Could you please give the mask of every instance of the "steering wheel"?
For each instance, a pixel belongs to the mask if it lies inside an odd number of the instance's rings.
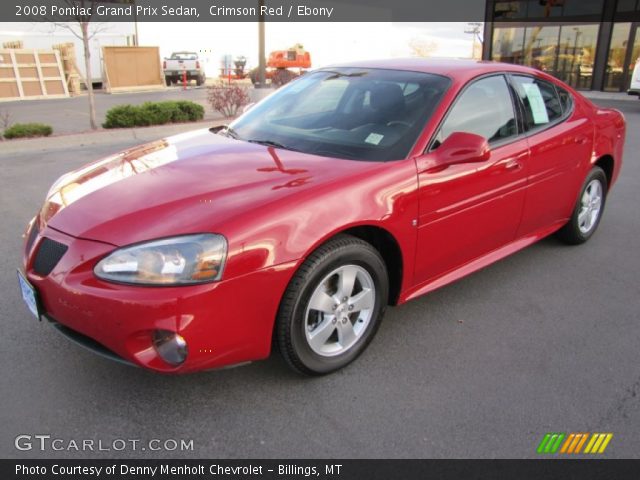
[[[411,126],[411,124],[407,122],[399,120],[394,120],[387,123],[386,126],[391,127],[395,125],[406,126],[404,127],[410,128]]]

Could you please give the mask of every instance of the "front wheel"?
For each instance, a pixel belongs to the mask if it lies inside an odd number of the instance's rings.
[[[607,178],[603,170],[599,167],[595,165],[589,173],[583,184],[579,197],[571,217],[568,223],[563,228],[558,231],[558,237],[563,241],[569,244],[577,245],[585,242],[594,234],[599,224],[604,210],[607,190]]]
[[[374,336],[382,319],[388,298],[388,278],[385,264],[377,250],[368,243],[348,235],[340,235],[317,249],[302,265],[291,281],[283,297],[277,319],[276,336],[281,353],[289,365],[296,371],[311,375],[322,375],[340,369],[354,360],[362,353]]]

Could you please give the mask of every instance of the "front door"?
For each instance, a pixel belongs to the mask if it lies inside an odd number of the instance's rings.
[[[513,101],[506,79],[503,75],[493,75],[476,80],[461,93],[441,126],[430,152],[417,159],[420,210],[418,224],[418,247],[416,257],[414,283],[418,285],[430,281],[514,240],[523,210],[529,152],[526,140],[519,132]],[[453,132],[473,133],[487,138],[491,147],[491,157],[484,162],[452,165],[440,171],[430,170],[437,146]]]

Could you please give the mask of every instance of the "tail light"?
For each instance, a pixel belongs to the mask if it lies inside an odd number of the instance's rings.
[[[196,69],[200,69],[200,62],[198,61],[196,61]]]

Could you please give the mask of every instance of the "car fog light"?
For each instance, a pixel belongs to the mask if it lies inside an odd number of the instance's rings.
[[[152,336],[153,345],[160,357],[167,363],[174,366],[177,366],[183,363],[186,359],[188,352],[186,341],[182,336],[174,332],[163,330],[155,330]]]

